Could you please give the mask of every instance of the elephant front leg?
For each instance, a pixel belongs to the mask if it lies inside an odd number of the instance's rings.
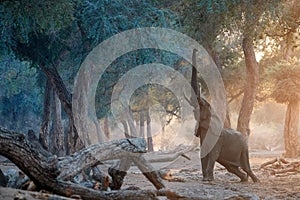
[[[201,161],[202,173],[203,179],[201,180],[205,181],[208,181],[207,166],[208,161],[208,157],[207,156],[203,158],[201,158]]]
[[[205,181],[213,181],[214,179],[213,171],[214,167],[215,160],[212,160],[208,154],[206,157],[205,155],[205,157],[201,159],[202,170],[203,178],[202,180]]]

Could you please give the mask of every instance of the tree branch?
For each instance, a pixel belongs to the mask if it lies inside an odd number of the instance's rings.
[[[63,196],[70,196],[74,194],[79,195],[84,199],[123,199],[125,198],[144,199],[146,194],[148,199],[155,199],[158,193],[154,191],[145,191],[141,192],[133,191],[109,192],[101,192],[83,187],[66,180],[69,180],[84,169],[90,166],[95,166],[101,161],[113,159],[127,158],[132,160],[149,180],[153,183],[156,188],[161,190],[164,186],[153,167],[144,159],[141,153],[146,152],[146,144],[144,139],[138,138],[126,139],[108,142],[106,143],[92,145],[77,152],[70,156],[59,158],[49,153],[45,154],[41,149],[41,145],[36,146],[26,138],[23,134],[8,130],[0,127],[0,154],[8,158],[15,164],[39,187]]]

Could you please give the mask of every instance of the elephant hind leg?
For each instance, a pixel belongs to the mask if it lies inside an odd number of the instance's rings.
[[[241,182],[247,182],[248,180],[248,179],[247,175],[239,170],[239,167],[236,166],[228,163],[224,163],[220,162],[220,164],[222,164],[229,172],[234,174],[240,178],[241,180]]]
[[[254,183],[255,182],[260,182],[259,180],[252,171],[250,166],[249,159],[249,155],[248,151],[245,151],[242,153],[241,168],[244,169],[242,170],[246,172],[248,176],[250,176]]]
[[[243,168],[243,169],[247,174],[248,175],[250,176],[254,183],[255,182],[260,182],[258,178],[256,176],[252,171],[250,168],[246,169]]]

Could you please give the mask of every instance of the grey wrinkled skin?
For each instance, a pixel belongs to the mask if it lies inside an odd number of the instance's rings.
[[[250,167],[248,147],[246,139],[241,133],[235,130],[231,129],[223,129],[219,138],[217,142],[213,148],[205,157],[201,158],[202,169],[203,177],[203,181],[210,181],[214,180],[213,169],[214,169],[214,165],[216,161],[222,165],[230,172],[236,175],[240,178],[242,182],[248,181],[248,176],[250,176],[254,182],[259,182],[259,180],[253,173]],[[239,169],[241,168],[246,174]]]

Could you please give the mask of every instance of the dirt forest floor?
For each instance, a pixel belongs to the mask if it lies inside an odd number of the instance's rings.
[[[198,150],[187,153],[187,155],[192,160],[188,160],[182,157],[178,158],[175,162],[166,164],[163,167],[164,171],[171,173],[170,181],[164,180],[166,187],[171,190],[190,199],[209,199],[213,200],[224,199],[240,199],[238,200],[247,199],[251,200],[262,199],[300,199],[300,172],[296,169],[290,172],[274,174],[272,170],[264,168],[260,168],[263,163],[273,160],[281,155],[281,152],[250,152],[250,160],[251,166],[254,172],[260,180],[260,183],[254,183],[249,179],[249,183],[240,183],[238,178],[236,176],[229,173],[221,166],[217,164],[215,168],[215,181],[211,182],[202,182],[201,179],[202,178],[199,159],[199,152]],[[131,188],[133,186],[142,189],[154,189],[153,185],[148,181],[137,168],[131,167],[124,181],[124,183],[121,189]],[[49,198],[38,195],[40,193],[34,193],[17,190],[8,189],[4,188],[0,188],[0,199],[23,199],[15,197],[21,196],[24,199],[67,199],[54,197]],[[297,159],[284,159],[290,162],[298,161]],[[108,167],[104,165],[101,169],[105,171]],[[5,168],[4,171],[8,166],[1,165],[1,169]],[[166,199],[165,197],[161,197],[161,199]]]
[[[272,171],[264,169],[260,169],[261,164],[268,162],[281,155],[281,152],[250,152],[250,161],[253,171],[261,181],[260,183],[253,183],[251,179],[246,183],[241,183],[237,177],[228,172],[221,165],[217,164],[215,168],[215,181],[211,182],[203,182],[200,168],[199,157],[199,152],[191,152],[187,154],[192,160],[187,160],[183,158],[180,158],[170,165],[166,167],[172,174],[174,181],[165,181],[166,186],[176,192],[184,196],[188,196],[192,199],[210,199],[215,200],[220,199],[249,199],[253,200],[258,199],[300,199],[300,172],[290,172],[278,175],[272,175]],[[122,189],[131,186],[138,186],[144,189],[153,189],[153,186],[148,182],[145,179],[140,173],[131,172],[126,178]],[[296,159],[285,159],[291,162],[298,160]]]

